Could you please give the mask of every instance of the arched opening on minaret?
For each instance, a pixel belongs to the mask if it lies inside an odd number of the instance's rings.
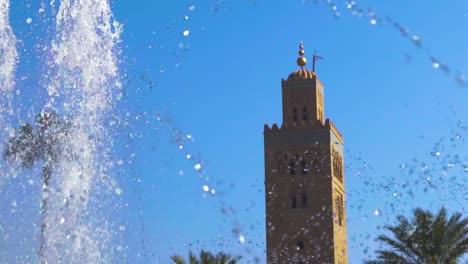
[[[296,122],[298,118],[297,113],[297,109],[295,106],[293,109],[292,118],[293,122]]]
[[[306,175],[308,172],[307,162],[304,160],[303,159],[301,163],[302,173],[304,175]]]
[[[291,198],[291,207],[293,208],[297,208],[297,202],[296,197],[294,194]]]
[[[289,166],[289,172],[291,175],[295,175],[296,173],[295,167],[295,163],[294,161],[290,161]]]
[[[297,244],[297,249],[300,250],[304,249],[304,242],[302,240],[298,240],[300,241],[297,241],[296,246]]]

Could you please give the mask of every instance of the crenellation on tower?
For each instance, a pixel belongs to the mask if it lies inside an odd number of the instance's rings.
[[[343,149],[343,136],[329,118],[325,120],[324,101],[324,88],[316,73],[304,68],[307,62],[304,57],[304,50],[301,42],[297,61],[301,69],[290,74],[287,80],[281,79],[282,91],[283,121],[281,125],[264,126],[266,214],[267,242],[267,264],[300,263],[324,263],[347,264],[346,221],[344,174]]]
[[[340,141],[341,144],[344,144],[343,137],[341,133],[338,129],[330,119],[326,119],[325,125],[330,129],[333,131]]]

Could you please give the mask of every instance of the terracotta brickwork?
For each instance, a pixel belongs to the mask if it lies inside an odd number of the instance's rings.
[[[264,129],[265,169],[267,256],[267,264],[305,263],[312,264],[347,264],[346,217],[344,175],[343,136],[329,119],[325,119],[324,96],[324,87],[315,73],[304,68],[291,74],[287,80],[282,80],[283,116],[283,123],[279,126],[275,124],[271,127],[265,125]]]

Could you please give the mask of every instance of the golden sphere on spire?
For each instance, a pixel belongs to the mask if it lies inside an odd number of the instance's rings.
[[[297,59],[297,63],[301,68],[305,66],[307,63],[307,59],[304,57],[303,57],[305,53],[303,48],[303,44],[304,43],[300,42],[299,47],[299,51],[298,53],[300,57]]]
[[[304,57],[299,57],[297,60],[297,62],[298,66],[302,67],[306,65],[307,63],[307,59]]]

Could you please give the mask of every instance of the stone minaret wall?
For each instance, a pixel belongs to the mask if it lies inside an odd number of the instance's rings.
[[[265,124],[264,135],[265,157],[265,182],[267,249],[267,264],[304,263],[317,264],[324,263],[347,264],[346,218],[344,177],[343,140],[341,134],[329,119],[325,119],[324,111],[323,86],[315,73],[302,69],[282,81],[283,109],[283,124],[279,127],[275,124],[271,128]]]

